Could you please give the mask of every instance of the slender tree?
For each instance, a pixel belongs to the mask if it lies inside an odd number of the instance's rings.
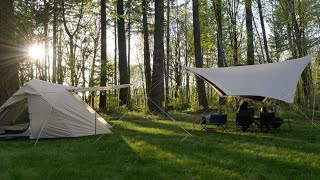
[[[57,47],[57,16],[58,16],[57,11],[57,6],[58,0],[54,0],[53,13],[53,35],[52,56],[52,82],[55,83],[56,83],[57,79]]]
[[[106,48],[106,4],[105,0],[100,0],[101,16],[101,67],[100,82],[100,86],[106,86],[106,63],[107,65],[106,53],[107,49]],[[103,112],[106,108],[106,92],[104,91],[100,91],[99,107]]]
[[[259,13],[261,26],[263,38],[265,52],[268,64],[269,63],[271,63],[272,62],[270,57],[269,52],[267,41],[266,33],[264,23],[262,8],[261,0],[257,0]]]
[[[151,73],[150,58],[149,39],[148,21],[147,19],[148,5],[148,1],[146,0],[144,0],[142,1],[143,25],[144,49],[144,66],[145,70],[146,88],[148,105],[149,107],[152,106],[152,103],[149,98],[150,98],[151,82]]]
[[[163,41],[164,35],[164,0],[155,0],[155,18],[154,39],[154,47],[153,64],[152,83],[151,87],[150,98],[152,101],[151,106],[149,107],[151,111],[159,111],[162,106],[162,102],[164,101],[164,68],[164,39]]]
[[[245,0],[245,4],[246,18],[246,23],[247,41],[247,64],[249,65],[253,65],[254,63],[254,50],[253,39],[254,41],[253,32],[253,26],[252,21],[253,23],[252,4],[252,0]]]
[[[165,110],[168,111],[169,105],[169,73],[170,49],[170,0],[167,0],[167,14],[166,31],[167,35],[166,36],[166,62],[165,79]]]
[[[193,23],[194,43],[194,47],[195,61],[196,67],[198,67],[202,68],[203,66],[203,61],[201,51],[200,31],[199,9],[199,5],[198,0],[192,0],[193,4]],[[196,77],[197,87],[197,91],[199,103],[204,109],[208,109],[208,104],[205,91],[205,85],[203,80],[198,77]]]
[[[14,0],[2,0],[0,3],[0,107],[19,87],[18,64],[18,60],[16,54],[16,48],[14,44],[15,36],[15,29],[14,6]]]
[[[77,81],[76,66],[75,53],[75,49],[76,47],[74,43],[74,38],[79,29],[81,20],[83,15],[83,12],[84,0],[81,1],[80,15],[78,19],[77,23],[73,32],[70,31],[67,25],[64,1],[60,1],[62,2],[62,4],[63,22],[65,30],[69,38],[69,50],[70,52],[69,57],[71,72],[71,80],[72,86],[77,86],[78,82]]]
[[[117,15],[118,35],[118,44],[119,66],[120,84],[129,84],[130,82],[128,74],[127,58],[126,47],[126,37],[125,30],[124,13],[123,0],[117,0]],[[120,101],[120,105],[127,105],[128,97],[128,88],[121,88],[120,91],[119,97]]]

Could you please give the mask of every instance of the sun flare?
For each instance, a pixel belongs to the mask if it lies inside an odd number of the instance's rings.
[[[37,44],[35,44],[31,46],[30,47],[28,51],[29,56],[34,59],[39,59],[43,58],[45,53],[44,54],[44,49],[41,45]]]

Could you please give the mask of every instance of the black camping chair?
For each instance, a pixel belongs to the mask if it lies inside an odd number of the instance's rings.
[[[248,128],[250,128],[254,121],[253,114],[252,110],[246,110],[248,111],[238,112],[236,115],[236,127],[242,131],[240,132],[244,132],[247,131]]]
[[[283,123],[283,119],[278,117],[275,117],[275,113],[271,112],[268,112],[264,113],[260,113],[260,131],[263,132],[268,132],[272,130],[275,130],[280,127]]]
[[[207,126],[211,124],[213,125],[217,125],[217,126],[222,128],[222,132],[228,132],[226,131],[227,125],[227,115],[221,114],[213,114],[206,117],[203,117],[202,120],[201,125],[203,129],[204,130],[208,131],[208,130]],[[207,119],[208,118],[210,119]]]

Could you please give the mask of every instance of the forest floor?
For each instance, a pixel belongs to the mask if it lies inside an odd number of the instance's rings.
[[[193,125],[193,121],[199,119],[200,115],[180,113],[171,114],[177,121],[177,123],[167,118],[136,113],[130,113],[122,120],[115,120],[119,118],[114,116],[109,119],[110,124],[114,124],[113,133],[104,135],[96,142],[99,136],[45,140],[40,140],[34,148],[34,140],[16,140],[0,141],[0,179],[311,179],[320,179],[320,128],[312,127],[310,122],[295,120],[290,133],[285,123],[282,127],[282,131],[271,133],[261,133],[254,130],[244,133],[238,132],[234,127],[234,122],[229,119],[228,133],[223,133],[218,130],[211,132],[202,131],[199,120]],[[178,126],[181,125],[193,134],[180,143],[180,141],[188,134]],[[315,122],[319,124],[320,120]]]

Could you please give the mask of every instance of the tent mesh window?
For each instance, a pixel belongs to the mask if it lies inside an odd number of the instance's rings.
[[[29,114],[28,109],[28,105],[27,98],[23,100],[18,102],[12,105],[5,108],[5,109],[0,112],[0,134],[17,134],[22,133],[28,129],[30,122]]]

